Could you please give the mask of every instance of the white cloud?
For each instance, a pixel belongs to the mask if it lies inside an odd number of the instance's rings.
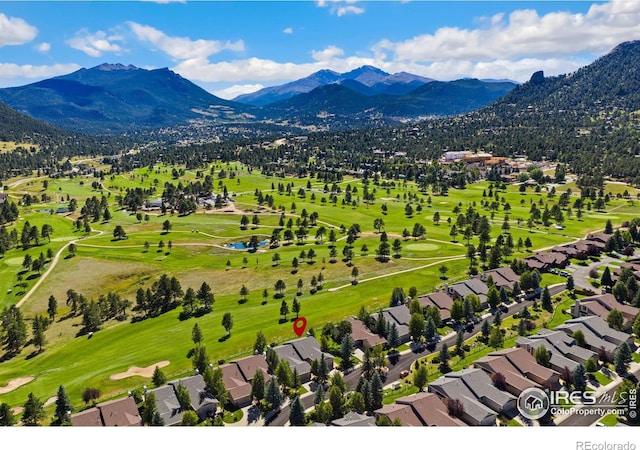
[[[580,53],[601,53],[626,40],[640,38],[640,2],[632,2],[625,0],[612,0],[606,4],[593,4],[586,14],[565,12],[553,12],[541,16],[535,11],[530,9],[516,10],[507,15],[499,14],[481,21],[481,27],[473,29],[466,29],[451,27],[440,28],[435,33],[420,35],[400,42],[381,41],[374,46],[377,52],[389,52],[395,60],[421,62],[456,60],[481,61],[488,61],[500,58],[517,59],[525,57],[542,58],[549,58]]]
[[[203,56],[181,60],[173,69],[184,77],[202,82],[239,84],[258,84],[273,85],[304,77],[323,68],[345,73],[363,65],[372,65],[391,73],[404,71],[439,80],[451,80],[465,77],[484,78],[504,78],[523,82],[528,80],[534,71],[543,70],[547,76],[570,73],[588,64],[621,42],[640,38],[640,2],[620,0],[612,0],[607,3],[595,4],[585,13],[554,12],[542,15],[528,8],[477,19],[475,26],[467,28],[443,27],[430,34],[421,35],[402,41],[381,40],[367,49],[361,49],[354,57],[335,45],[309,52],[310,60],[297,63],[255,57],[213,63]],[[333,7],[337,2],[320,0],[317,5],[323,7]]]
[[[47,42],[42,42],[36,46],[37,51],[41,52],[42,53],[46,53],[50,51],[51,49],[51,44]]]
[[[246,84],[242,85],[234,85],[224,89],[218,90],[213,92],[213,94],[221,98],[226,99],[232,99],[240,95],[255,92],[263,88],[265,86],[261,84]]]
[[[85,27],[77,32],[73,38],[67,40],[66,44],[75,49],[83,52],[92,57],[100,57],[105,53],[113,53],[120,55],[127,51],[122,46],[115,42],[123,42],[122,36],[113,33],[109,34],[100,30],[94,33],[90,33]]]
[[[349,6],[340,6],[337,8],[336,15],[340,17],[341,16],[349,14],[353,14],[357,15],[361,14],[365,12],[364,8],[352,5],[347,5]]]
[[[322,62],[330,60],[340,56],[344,56],[344,50],[335,46],[331,45],[322,50],[318,51],[312,51],[311,54],[314,60]]]
[[[358,6],[354,6],[359,0],[317,0],[316,4],[319,7],[328,7],[330,14],[337,15],[338,17],[349,14],[353,14],[357,15],[361,14],[365,12],[365,8]]]
[[[244,42],[240,40],[234,42],[230,41],[208,40],[201,39],[193,40],[187,37],[177,37],[169,36],[157,29],[150,26],[142,25],[135,22],[127,22],[131,30],[141,41],[145,41],[150,43],[158,49],[164,52],[176,60],[184,60],[206,58],[224,50],[239,51],[244,51]]]
[[[18,80],[22,80],[45,79],[79,70],[81,66],[74,64],[61,64],[34,66],[35,65],[19,65],[11,63],[0,63],[0,86],[4,87],[17,85]]]
[[[8,45],[21,45],[34,39],[38,33],[38,29],[20,18],[8,17],[4,14],[0,13],[0,47]]]
[[[293,29],[290,27],[288,27],[284,29],[281,31],[285,34],[293,34]]]

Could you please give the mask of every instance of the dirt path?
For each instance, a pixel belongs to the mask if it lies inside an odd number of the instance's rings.
[[[394,276],[399,274],[406,273],[427,268],[436,265],[456,260],[465,259],[467,256],[455,256],[453,257],[441,258],[439,260],[429,264],[417,267],[406,269],[399,271],[381,275],[373,277],[366,279],[358,280],[358,284],[383,278]],[[337,291],[354,285],[350,283],[340,286],[328,289],[329,292]]]
[[[33,294],[42,283],[46,280],[48,276],[53,270],[56,266],[63,252],[67,249],[69,245],[74,244],[80,240],[84,239],[86,238],[82,237],[71,241],[64,245],[56,254],[49,265],[48,269],[46,270],[34,285],[23,297],[16,305],[16,308],[20,308]],[[105,233],[99,230],[97,234],[86,239],[100,236]]]

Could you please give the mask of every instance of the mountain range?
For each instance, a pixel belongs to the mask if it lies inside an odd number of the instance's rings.
[[[240,117],[251,108],[246,105],[218,98],[168,69],[144,70],[131,65],[113,64],[103,64],[89,69],[84,68],[72,73],[19,87],[0,89],[0,100],[18,111],[63,128],[92,133],[111,133],[149,127],[168,127],[186,123],[190,119],[205,117]]]
[[[372,66],[364,66],[342,74],[329,70],[321,70],[301,79],[281,85],[264,88],[252,93],[240,95],[233,100],[257,106],[262,106],[286,100],[296,95],[310,92],[319,87],[338,83],[364,95],[388,94],[395,95],[405,94],[428,82],[434,80],[404,72],[397,73],[392,75]]]
[[[403,72],[392,75],[369,65],[343,74],[322,70],[300,80],[241,96],[233,100],[225,100],[211,94],[167,68],[151,70],[120,64],[102,64],[98,66],[23,86],[0,89],[0,100],[21,113],[66,129],[95,134],[110,134],[145,129],[186,125],[193,120],[202,119],[220,123],[293,123],[303,127],[321,125],[326,129],[399,123],[399,121],[458,114],[471,111],[499,98],[515,87],[516,83],[467,80],[440,82]]]

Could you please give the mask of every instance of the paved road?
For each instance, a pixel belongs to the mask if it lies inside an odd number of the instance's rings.
[[[608,264],[614,261],[618,261],[617,259],[607,256],[603,256],[600,261],[594,262],[586,266],[576,265],[571,266],[574,270],[572,275],[574,279],[575,288],[596,291],[599,289],[593,287],[587,280],[587,278],[591,269],[600,267]]]
[[[455,345],[456,335],[450,335],[438,343],[433,351],[424,350],[419,352],[410,352],[402,354],[396,364],[392,365],[390,363],[385,383],[388,384],[396,381],[400,379],[400,373],[405,370],[409,370],[415,361],[430,354],[439,352],[445,342],[450,348]],[[344,378],[349,390],[355,390],[361,374],[361,368],[357,367],[343,377]],[[284,426],[288,421],[290,409],[288,405],[281,409],[281,412],[267,425],[272,426]],[[509,309],[508,313],[503,313],[503,319],[511,316],[523,310],[525,306],[532,306],[533,300],[512,304]],[[565,289],[565,284],[550,286],[549,291],[552,296],[557,294]],[[480,333],[480,324],[477,324],[472,331],[463,333],[466,340]],[[313,395],[301,399],[304,408],[307,409],[313,406]]]
[[[588,426],[592,425],[597,421],[602,418],[601,414],[597,410],[598,406],[586,406],[582,408],[581,414],[574,414],[560,422],[557,426]],[[611,397],[612,399],[619,384],[616,383],[611,383],[615,385],[604,392]],[[640,365],[634,369],[629,372],[637,377],[640,373]],[[591,414],[587,414],[586,411],[591,411]]]

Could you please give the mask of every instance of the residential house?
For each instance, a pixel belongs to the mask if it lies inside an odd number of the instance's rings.
[[[434,307],[438,308],[440,312],[440,316],[443,321],[450,319],[451,315],[450,311],[453,304],[454,300],[446,291],[435,291],[437,292],[417,297],[417,299],[423,309],[430,307]]]
[[[238,407],[243,407],[249,405],[252,399],[251,394],[252,387],[250,383],[247,382],[242,373],[236,364],[227,364],[220,366],[223,374],[223,378],[228,394],[229,400]]]
[[[385,345],[388,341],[383,337],[371,332],[360,320],[353,318],[346,319],[351,325],[352,333],[351,331],[351,336],[355,343],[355,346],[363,350],[379,344]]]
[[[243,377],[247,382],[251,382],[258,370],[262,371],[267,382],[271,377],[268,373],[268,366],[265,357],[262,355],[254,355],[251,356],[232,361],[231,363],[237,366]]]
[[[76,427],[83,426],[89,426],[93,427],[100,426],[104,426],[100,413],[100,411],[97,407],[93,407],[75,414],[71,414],[71,424]]]
[[[376,422],[375,417],[362,414],[353,411],[348,413],[343,417],[332,421],[330,425],[343,427],[364,426],[376,426]]]
[[[520,276],[515,273],[511,267],[501,267],[499,268],[493,269],[485,271],[482,276],[482,281],[486,282],[489,277],[491,276],[495,286],[499,289],[503,287],[509,291],[512,291],[514,286],[516,282],[519,282]]]
[[[174,386],[170,384],[151,390],[156,397],[157,403],[157,410],[165,426],[173,426],[181,423],[183,415],[183,411],[180,405],[175,392]]]
[[[402,343],[406,342],[410,339],[409,332],[409,324],[411,313],[406,305],[400,305],[382,310],[381,314],[390,326],[395,323]],[[377,313],[371,317],[377,318]]]
[[[198,374],[198,375],[188,377],[175,381],[169,382],[169,384],[175,386],[182,382],[188,390],[192,408],[198,415],[201,420],[215,415],[218,406],[218,402],[212,394],[208,392],[202,375]]]
[[[413,409],[410,405],[403,405],[396,403],[385,405],[383,407],[375,411],[376,418],[383,415],[387,417],[391,423],[398,419],[402,426],[411,426],[422,427],[424,425]]]
[[[133,397],[128,397],[102,403],[94,407],[78,413],[71,416],[71,422],[73,426],[117,426],[121,427],[130,426],[142,426],[142,421],[137,406]]]
[[[632,335],[611,328],[605,320],[597,316],[586,316],[578,318],[571,319],[556,328],[557,331],[562,331],[571,336],[579,329],[584,335],[587,348],[595,352],[601,349],[606,351],[610,358],[612,358],[618,346],[625,342],[629,344],[633,350],[635,346]]]
[[[474,294],[479,297],[482,309],[487,307],[487,297],[488,289],[487,285],[478,278],[470,278],[470,279],[446,287],[447,293],[455,299],[463,300],[468,294]]]
[[[396,404],[406,405],[411,407],[424,426],[466,426],[466,424],[459,419],[450,415],[445,404],[436,394],[425,392],[420,392],[415,394],[400,398],[396,400]]]
[[[569,263],[569,257],[563,253],[552,251],[550,252],[538,252],[524,260],[528,268],[532,270],[537,269],[540,271],[547,271],[553,268],[565,268]]]
[[[328,370],[333,370],[333,355],[321,351],[319,342],[313,336],[307,337],[284,343],[283,345],[273,348],[280,359],[286,360],[290,365],[292,370],[296,369],[301,381],[304,383],[310,380],[311,376],[311,363],[315,360],[320,361],[324,353],[325,361]]]
[[[597,316],[605,320],[613,309],[619,310],[622,314],[624,319],[623,327],[624,331],[630,329],[636,317],[640,311],[638,308],[625,304],[619,303],[612,294],[603,294],[585,298],[580,300],[577,300],[571,308],[571,313],[572,317],[576,318],[584,316]]]
[[[540,345],[544,347],[550,352],[550,368],[558,372],[566,367],[572,371],[580,364],[584,364],[589,358],[597,358],[596,354],[592,351],[578,346],[572,337],[561,331],[552,331],[542,328],[538,334],[527,337],[521,337],[516,340],[516,346],[526,349],[532,356]]]
[[[464,411],[461,419],[469,425],[476,426],[494,426],[498,414],[507,411],[513,410],[516,405],[516,397],[506,392],[501,391],[495,387],[487,374],[480,369],[465,369],[461,371],[448,373],[429,384],[428,390],[442,398],[458,399],[462,403]]]
[[[554,388],[559,387],[559,375],[552,370],[538,364],[532,355],[522,348],[512,348],[493,352],[475,362],[473,367],[482,369],[490,375],[501,373],[504,377],[507,390],[510,393],[517,396],[527,388],[544,386]]]

